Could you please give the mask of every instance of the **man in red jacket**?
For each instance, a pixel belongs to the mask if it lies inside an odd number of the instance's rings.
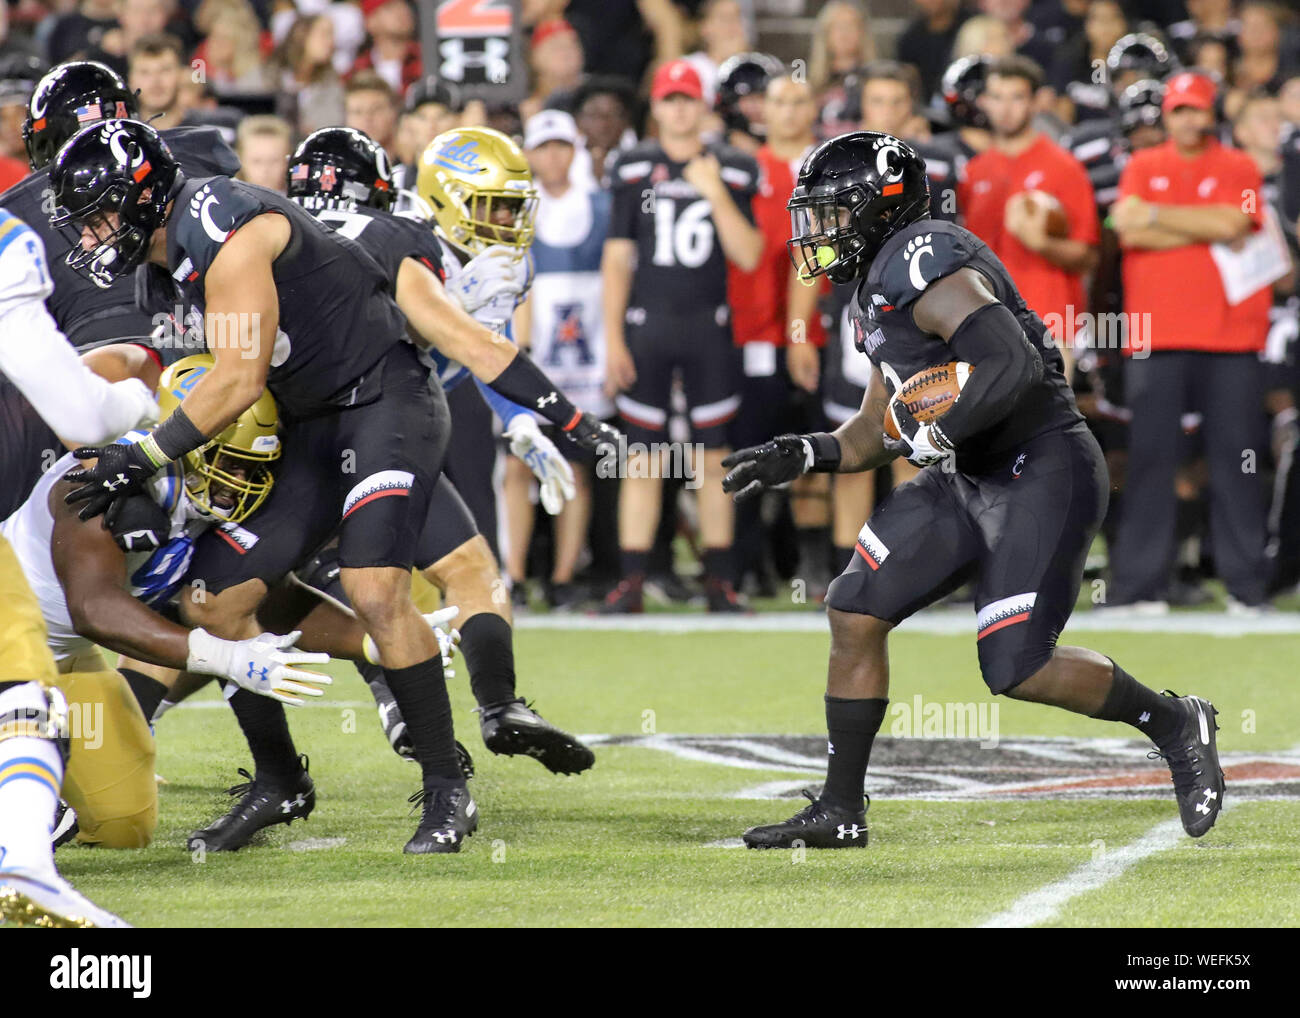
[[[742,401],[729,435],[733,449],[760,444],[773,434],[810,427],[806,414],[813,401],[796,399],[796,387],[811,397],[819,383],[819,350],[826,338],[816,304],[825,287],[800,285],[787,251],[791,218],[786,206],[795,185],[799,167],[815,143],[816,99],[810,84],[787,75],[770,80],[763,99],[767,141],[755,154],[763,180],[751,203],[754,219],[764,238],[759,265],[750,272],[728,263],[728,290],[734,342],[743,349]],[[765,543],[758,498],[736,506],[734,556],[738,588],[746,573],[752,571],[761,582]],[[829,549],[818,546],[828,539],[825,519],[808,513],[825,515],[825,498],[801,499],[803,485],[795,484],[792,507],[803,556],[816,555],[820,562],[802,561],[801,568],[814,572],[829,560]]]
[[[1265,495],[1255,460],[1264,454],[1261,366],[1258,357],[1268,333],[1271,287],[1266,284],[1231,303],[1211,245],[1240,245],[1265,221],[1261,174],[1248,155],[1220,143],[1215,136],[1215,86],[1206,76],[1186,71],[1169,79],[1162,108],[1169,141],[1135,154],[1123,173],[1111,218],[1123,248],[1123,276],[1128,333],[1125,393],[1133,412],[1125,500],[1112,561],[1114,576],[1110,604],[1152,602],[1157,609],[1165,603],[1175,551],[1175,472],[1180,460],[1181,416],[1199,411],[1209,473],[1211,536],[1215,566],[1236,604],[1255,607],[1265,602]]]
[[[993,134],[993,145],[970,160],[958,189],[958,207],[965,219],[965,226],[986,242],[1004,263],[1028,306],[1042,317],[1065,354],[1068,375],[1074,316],[1086,309],[1083,277],[1096,265],[1099,227],[1091,183],[1082,164],[1032,125],[1035,95],[1042,83],[1042,72],[1033,61],[1015,55],[999,61],[990,69],[981,103]],[[1053,236],[1050,228],[1048,203],[1055,199],[1067,221],[1065,236]],[[1026,197],[1036,191],[1037,202]]]

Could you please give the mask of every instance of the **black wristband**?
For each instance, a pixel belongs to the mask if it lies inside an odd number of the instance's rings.
[[[196,427],[186,414],[183,406],[178,406],[173,413],[151,434],[157,447],[168,460],[175,460],[207,443],[209,439]]]
[[[519,351],[507,367],[493,380],[487,383],[492,389],[513,402],[535,411],[552,423],[566,430],[571,429],[581,415],[575,406],[559,392],[554,384],[523,351]]]
[[[837,472],[841,462],[842,452],[838,439],[830,433],[815,433],[802,436],[811,445],[813,452],[813,462],[808,472],[823,472],[832,473]]]

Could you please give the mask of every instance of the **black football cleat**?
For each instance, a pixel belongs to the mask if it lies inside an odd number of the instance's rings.
[[[73,840],[79,832],[79,826],[76,812],[66,801],[61,798],[56,803],[54,823],[51,829],[52,848],[56,849]]]
[[[607,595],[595,612],[600,615],[639,614],[644,612],[644,602],[643,583],[641,577],[630,577],[619,582]]]
[[[554,774],[581,773],[594,765],[594,753],[577,739],[545,720],[520,698],[480,708],[480,723],[484,744],[496,755],[524,755],[533,757]]]
[[[404,847],[404,853],[412,854],[457,853],[465,839],[472,836],[478,825],[478,814],[476,805],[465,785],[430,790],[423,787],[407,800],[423,807],[421,821],[415,833]]]
[[[382,729],[391,747],[398,756],[409,762],[416,762],[414,745],[407,731],[407,727],[392,692],[381,673],[368,679],[368,685],[374,699]]]
[[[713,613],[744,614],[749,612],[730,582],[711,577],[705,580],[705,596],[708,612]]]
[[[407,731],[406,724],[390,688],[380,675],[367,680],[376,704],[379,717],[384,733],[395,753],[404,760],[413,763],[417,762],[414,745]],[[455,744],[458,764],[463,777],[468,781],[475,773],[473,760],[469,751],[457,740]]]
[[[314,808],[316,799],[314,784],[307,771],[308,759],[304,754],[300,759],[302,770],[292,778],[260,780],[241,768],[239,773],[250,780],[227,789],[228,794],[241,796],[239,800],[230,810],[207,827],[191,834],[187,843],[189,850],[211,852],[236,851],[245,846],[258,831],[279,824],[291,824],[293,820],[307,818]]]
[[[749,828],[742,836],[747,848],[760,849],[774,848],[785,849],[797,847],[824,848],[866,847],[868,843],[868,830],[865,824],[865,808],[861,810],[846,809],[823,802],[806,789],[802,793],[811,802],[784,823]]]
[[[1174,698],[1179,708],[1185,712],[1184,724],[1174,739],[1148,754],[1151,758],[1162,757],[1169,763],[1183,828],[1192,837],[1200,837],[1212,828],[1223,805],[1225,790],[1225,777],[1219,762],[1216,739],[1217,726],[1217,709],[1207,700],[1194,696],[1181,697],[1165,689],[1162,694]]]

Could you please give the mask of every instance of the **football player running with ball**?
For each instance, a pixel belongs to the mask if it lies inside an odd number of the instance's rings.
[[[1170,766],[1182,824],[1196,838],[1212,828],[1223,802],[1224,782],[1215,744],[1215,709],[1205,698],[1153,692],[1099,652],[1055,645],[1079,593],[1085,557],[1105,511],[1108,483],[1102,454],[1079,414],[1043,321],[1028,309],[1003,265],[977,237],[961,227],[931,218],[924,163],[910,146],[889,135],[864,131],[833,138],[808,155],[789,203],[794,233],[789,249],[803,277],[827,276],[837,282],[858,281],[851,311],[858,346],[877,367],[859,412],[831,434],[787,435],[729,456],[724,488],[742,500],[811,471],[852,472],[875,469],[900,455],[925,469],[879,504],[859,534],[854,561],[831,585],[826,601],[832,635],[827,688],[828,776],[820,796],[784,823],[750,828],[743,839],[751,848],[866,846],[864,780],[872,744],[888,705],[887,634],[903,620],[967,581],[975,587],[979,667],[991,692],[1131,725],[1153,741]],[[922,424],[895,395],[919,371],[956,361],[970,363],[969,379],[944,416]],[[901,437],[884,436],[887,413]]]

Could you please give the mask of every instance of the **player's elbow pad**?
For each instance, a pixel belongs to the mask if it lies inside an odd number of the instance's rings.
[[[991,303],[969,314],[950,338],[949,345],[958,359],[970,363],[974,369],[949,413],[944,416],[942,426],[945,436],[955,445],[997,423],[1009,414],[1027,390],[1042,379],[1044,370],[1042,358],[1011,311],[1002,303]]]

